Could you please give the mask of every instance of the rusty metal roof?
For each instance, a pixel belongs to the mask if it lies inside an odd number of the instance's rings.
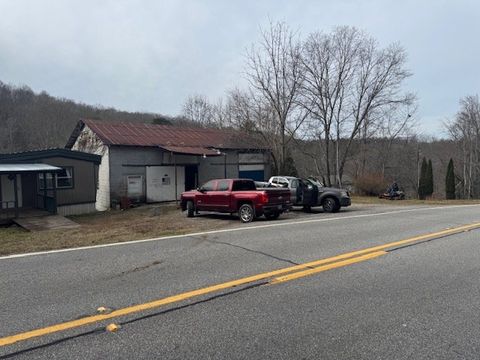
[[[201,148],[227,149],[265,149],[265,147],[259,146],[257,140],[246,134],[237,131],[205,128],[199,128],[139,123],[111,122],[92,120],[86,120],[80,121],[69,140],[66,147],[71,148],[83,127],[86,126],[92,130],[100,139],[106,145],[143,146],[190,148],[192,152],[194,147],[197,155]]]

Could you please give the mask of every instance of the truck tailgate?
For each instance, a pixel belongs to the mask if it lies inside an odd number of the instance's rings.
[[[268,204],[274,205],[281,204],[290,204],[290,191],[285,189],[279,189],[270,188],[262,190],[267,193],[268,199]]]

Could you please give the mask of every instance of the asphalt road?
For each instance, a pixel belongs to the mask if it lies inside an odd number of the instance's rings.
[[[263,279],[182,300],[163,306],[36,337],[0,347],[0,358],[37,359],[156,359],[472,359],[480,358],[480,230],[474,230],[391,247],[377,257],[279,283]],[[337,214],[316,214],[259,222],[209,234],[179,237],[139,243],[14,258],[0,258],[0,342],[8,336],[93,315],[99,306],[119,309],[250,276],[456,227],[480,222],[480,206],[440,207],[355,206]],[[105,326],[113,322],[122,326],[115,334],[105,331]]]

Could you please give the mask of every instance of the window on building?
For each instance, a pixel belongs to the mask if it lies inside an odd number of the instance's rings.
[[[57,173],[57,187],[58,189],[69,188],[73,188],[73,168],[71,167],[66,167],[61,169],[61,171]]]
[[[73,188],[73,167],[66,167],[57,173],[56,180],[56,189],[64,189]],[[46,190],[54,189],[53,188],[54,175],[51,173],[46,173]],[[38,189],[45,190],[45,182],[43,173],[38,173]]]
[[[53,174],[51,173],[46,173],[46,189],[53,189]],[[45,182],[44,175],[43,173],[39,173],[38,176],[38,187],[40,190],[44,190],[45,188]]]

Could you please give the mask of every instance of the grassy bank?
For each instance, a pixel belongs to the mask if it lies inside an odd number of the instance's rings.
[[[162,205],[160,206],[144,206],[124,211],[110,211],[86,215],[69,217],[74,221],[80,224],[80,228],[52,230],[37,232],[30,232],[16,226],[0,228],[0,255],[4,255],[85,246],[104,244],[133,240],[180,234],[226,227],[233,223],[238,224],[238,220],[233,219],[205,218],[197,218],[189,219],[174,205]]]

